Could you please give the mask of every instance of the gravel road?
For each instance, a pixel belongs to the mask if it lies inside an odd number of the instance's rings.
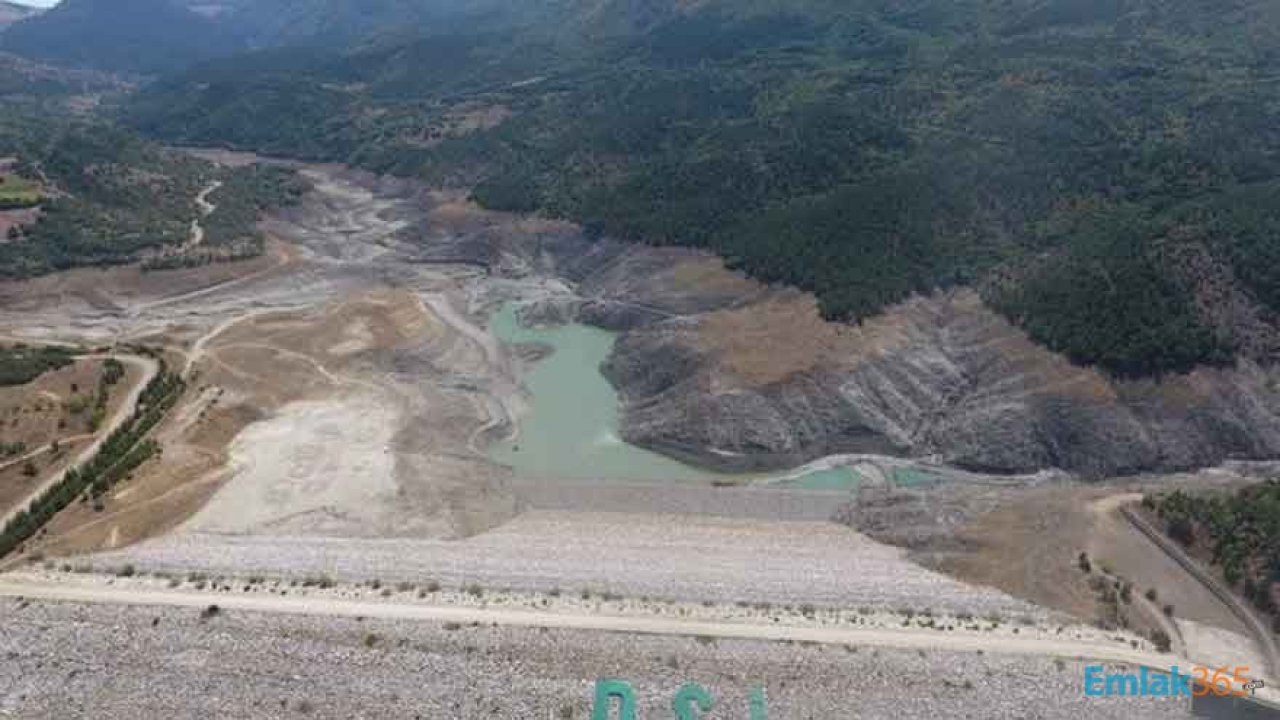
[[[216,603],[221,609],[285,614],[508,626],[512,627],[586,630],[600,632],[801,642],[831,645],[861,645],[905,649],[923,649],[1082,658],[1166,669],[1180,661],[1174,656],[1137,649],[1115,642],[1052,639],[1033,635],[980,635],[911,628],[859,627],[803,627],[767,622],[727,622],[632,615],[622,616],[590,612],[568,613],[333,598],[329,596],[286,596],[154,588],[125,585],[48,583],[0,576],[0,597],[106,604],[202,609]]]
[[[216,615],[188,607],[101,605],[0,599],[7,630],[0,638],[0,715],[29,718],[279,718],[580,719],[590,717],[594,684],[599,677],[623,678],[634,686],[640,718],[670,717],[674,692],[687,681],[699,682],[715,696],[716,706],[703,720],[746,718],[751,688],[763,687],[771,720],[830,717],[905,720],[920,718],[1016,718],[1130,720],[1191,718],[1186,702],[1135,698],[1087,698],[1080,690],[1084,662],[1018,655],[671,636],[382,619],[283,615],[222,608]]]

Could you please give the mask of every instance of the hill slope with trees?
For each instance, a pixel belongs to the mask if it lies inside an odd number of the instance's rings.
[[[61,65],[131,73],[156,74],[176,70],[195,62],[247,49],[247,45],[220,24],[169,0],[66,0],[48,11],[15,23],[0,34],[0,49],[29,58]]]
[[[0,158],[14,158],[14,177],[41,189],[36,219],[13,227],[0,247],[0,279],[20,279],[78,267],[129,264],[165,253],[169,261],[155,269],[257,256],[264,245],[255,225],[263,209],[294,202],[304,189],[295,173],[286,169],[254,166],[233,169],[223,168],[176,151],[161,148],[126,129],[96,120],[57,116],[57,103],[15,103],[0,109]],[[223,183],[214,199],[219,208],[201,220],[206,232],[205,252],[198,258],[172,255],[190,241],[192,220],[201,216],[195,197],[215,179]]]
[[[404,39],[403,32],[350,48],[278,49],[206,65],[152,84],[129,107],[126,121],[146,133],[169,140],[230,146],[332,161],[468,187],[485,206],[571,218],[602,235],[709,248],[756,276],[813,290],[829,318],[860,320],[914,293],[960,284],[978,287],[988,303],[1051,348],[1124,377],[1158,375],[1245,356],[1268,363],[1280,354],[1275,233],[1280,197],[1280,117],[1271,92],[1280,76],[1280,13],[1264,1],[1162,3],[1155,0],[861,0],[559,1],[493,12],[493,22]]]
[[[1276,631],[1280,633],[1280,607],[1276,604],[1280,594],[1280,480],[1271,480],[1230,493],[1205,493],[1191,494],[1181,491],[1144,497],[1144,506],[1159,518],[1169,536],[1198,555],[1207,559],[1222,572],[1223,579],[1270,618]]]

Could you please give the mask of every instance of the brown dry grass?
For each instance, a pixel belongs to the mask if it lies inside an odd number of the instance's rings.
[[[1018,376],[1027,393],[1047,394],[1108,403],[1117,401],[1115,387],[1098,370],[1074,365],[1065,357],[1051,352],[1032,341],[1028,335],[985,306],[977,294],[971,291],[961,291],[949,296],[947,311],[962,316],[969,322],[981,325],[984,348],[997,351],[1002,359],[1010,365],[1008,374]]]
[[[430,193],[429,198],[432,204],[428,215],[431,220],[449,226],[472,224],[487,224],[498,214],[483,209],[468,200],[465,193],[455,191],[439,190]]]
[[[0,440],[7,443],[24,443],[27,451],[13,458],[0,458],[0,512],[8,511],[15,503],[22,502],[40,481],[63,468],[73,451],[92,436],[91,422],[92,408],[103,366],[103,360],[79,360],[71,365],[45,374],[23,386],[0,388]],[[105,416],[112,417],[132,386],[140,380],[140,370],[126,365],[126,375],[110,392]],[[22,474],[24,463],[19,458],[33,452],[41,452],[30,460],[39,471],[33,479]],[[76,400],[86,402],[86,409],[79,413],[71,413],[66,404]],[[59,442],[59,453],[53,454],[52,443]]]
[[[108,498],[100,511],[78,502],[50,522],[47,536],[33,545],[32,551],[56,557],[118,547],[171,531],[202,507],[228,478],[229,445],[244,428],[289,402],[333,394],[333,378],[344,379],[361,352],[387,349],[445,331],[412,293],[387,291],[365,294],[309,311],[274,313],[251,318],[211,340],[187,394],[156,431],[164,455],[143,465]],[[169,359],[173,366],[182,366],[176,358]]]
[[[59,453],[47,452],[32,460],[40,472],[36,477],[27,477],[23,472],[23,462],[7,462],[0,466],[0,513],[6,513],[19,503],[25,501],[44,478],[65,468],[78,452],[90,442],[89,438],[62,442]]]
[[[980,517],[957,533],[959,539],[972,550],[944,561],[940,569],[971,583],[996,587],[1018,597],[1086,619],[1093,619],[1097,610],[1095,596],[1077,565],[1078,553],[1087,549],[1094,520],[1088,510],[1088,503],[1105,495],[1109,491],[1078,487],[1027,490],[1016,495],[1014,500]]]
[[[64,405],[77,400],[91,402],[96,392],[102,368],[102,360],[82,360],[63,368],[42,375],[32,382],[22,386],[0,388],[0,441],[25,443],[32,451],[57,439],[88,433],[92,407],[73,415]],[[111,394],[117,398],[121,396],[120,388],[126,388],[137,379],[137,371],[129,367],[125,378]]]
[[[25,209],[0,211],[0,244],[12,242],[8,237],[10,228],[28,226],[34,224],[40,216],[40,208],[29,208]]]
[[[719,369],[749,384],[762,385],[781,381],[793,375],[820,367],[851,367],[870,357],[906,346],[920,337],[920,327],[927,325],[928,302],[922,299],[913,299],[859,325],[827,321],[822,318],[814,295],[786,290],[772,293],[762,301],[740,308],[710,313],[701,322],[694,342],[697,347],[721,358]]]
[[[1079,554],[1085,551],[1093,569],[1091,575],[1117,577],[1132,583],[1134,596],[1140,596],[1150,587],[1158,588],[1158,605],[1173,604],[1178,616],[1241,632],[1238,623],[1226,608],[1119,514],[1116,500],[1120,495],[1153,489],[1203,485],[1204,478],[1189,476],[1157,479],[1130,487],[1073,485],[1068,487],[1032,488],[1014,493],[1009,501],[958,530],[957,537],[968,550],[943,560],[938,568],[968,582],[996,587],[1013,595],[1092,621],[1099,615],[1098,595],[1089,587],[1090,576],[1079,568]],[[1126,616],[1142,630],[1150,621],[1140,607],[1146,603],[1137,602],[1125,608]]]
[[[83,268],[21,281],[0,281],[0,304],[14,310],[46,308],[77,299],[93,307],[108,310],[120,310],[118,300],[161,298],[197,291],[254,274],[266,272],[291,260],[288,249],[279,241],[268,241],[268,252],[258,258],[230,263],[213,264],[195,268],[156,272],[143,272],[137,265],[116,267],[105,269]]]
[[[224,404],[218,387],[202,386],[189,391],[183,402],[169,415],[155,435],[163,447],[163,454],[140,467],[105,500],[103,510],[98,510],[87,504],[75,504],[59,515],[50,523],[48,537],[40,544],[39,551],[50,556],[73,555],[120,547],[172,531],[202,507],[228,477],[228,449],[235,436],[249,424],[262,418],[262,412],[246,403]]]
[[[720,357],[718,368],[751,385],[764,385],[782,381],[792,375],[810,370],[829,361],[855,340],[856,330],[821,320],[814,297],[795,293],[786,293],[744,308],[710,313],[701,323],[695,342],[699,349]]]
[[[479,228],[491,228],[504,235],[518,238],[538,235],[543,233],[572,232],[577,231],[577,226],[565,221],[531,215],[523,215],[487,210],[469,200],[465,192],[438,190],[430,193],[429,198],[432,205],[427,216],[430,225],[442,231],[457,232]]]
[[[934,298],[913,297],[858,325],[822,320],[815,297],[809,294],[786,290],[767,293],[762,300],[742,307],[711,313],[703,317],[691,342],[702,351],[720,359],[716,372],[752,386],[768,385],[819,367],[846,369],[887,354],[900,352],[911,346],[937,347],[940,329],[973,335],[966,349],[976,350],[979,345],[998,354],[1007,364],[1007,375],[1018,379],[1023,392],[1074,397],[1099,402],[1115,402],[1115,389],[1099,372],[1077,366],[1035,344],[1021,331],[984,306],[974,292],[962,291]],[[729,272],[702,262],[674,274],[685,282],[752,282],[734,280]]]
[[[742,274],[728,270],[721,259],[711,256],[699,256],[686,259],[676,264],[669,273],[671,286],[677,290],[685,292],[696,292],[714,295],[737,295],[748,297],[759,294],[764,290],[764,286]]]
[[[443,333],[443,326],[410,292],[378,291],[309,310],[261,315],[232,327],[211,342],[200,368],[204,380],[248,394],[258,406],[268,409],[326,392],[345,382],[344,372],[366,352],[394,347]]]

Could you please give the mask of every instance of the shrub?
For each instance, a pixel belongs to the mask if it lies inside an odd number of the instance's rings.
[[[1164,630],[1156,629],[1151,632],[1151,640],[1157,650],[1162,653],[1170,652],[1171,648],[1171,638]]]

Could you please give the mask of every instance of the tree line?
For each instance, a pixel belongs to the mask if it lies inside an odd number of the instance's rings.
[[[110,489],[149,459],[160,453],[160,446],[146,436],[163,418],[185,391],[186,383],[178,373],[170,371],[162,359],[160,371],[141,392],[136,410],[122,425],[111,433],[91,459],[79,467],[68,469],[57,483],[10,520],[0,532],[0,558],[13,552],[34,536],[56,515],[79,498],[97,504]]]
[[[1280,22],[1261,0],[1244,0],[1225,9],[1193,3],[1012,2],[996,12],[983,0],[827,4],[788,0],[761,6],[712,3],[678,12],[655,8],[652,20],[561,49],[536,33],[498,33],[377,43],[330,53],[282,50],[211,64],[148,86],[127,108],[127,122],[159,137],[349,162],[371,169],[473,188],[473,198],[489,207],[569,218],[598,235],[711,248],[754,276],[814,291],[827,317],[857,322],[910,295],[958,284],[977,286],[991,306],[1053,350],[1121,376],[1149,376],[1231,361],[1240,351],[1229,334],[1212,327],[1197,305],[1197,281],[1169,245],[1194,244],[1228,267],[1242,292],[1274,316],[1280,309],[1275,207],[1280,207],[1280,117],[1266,90],[1280,77]],[[506,121],[468,133],[440,132],[461,107],[509,110]],[[406,73],[406,58],[430,58],[422,73]]]
[[[1224,580],[1264,613],[1272,617],[1275,631],[1280,633],[1280,606],[1276,603],[1280,593],[1280,480],[1270,480],[1232,492],[1208,492],[1192,494],[1181,490],[1144,496],[1143,505],[1160,518],[1168,535],[1185,547],[1206,550],[1214,565],[1221,569]]]

